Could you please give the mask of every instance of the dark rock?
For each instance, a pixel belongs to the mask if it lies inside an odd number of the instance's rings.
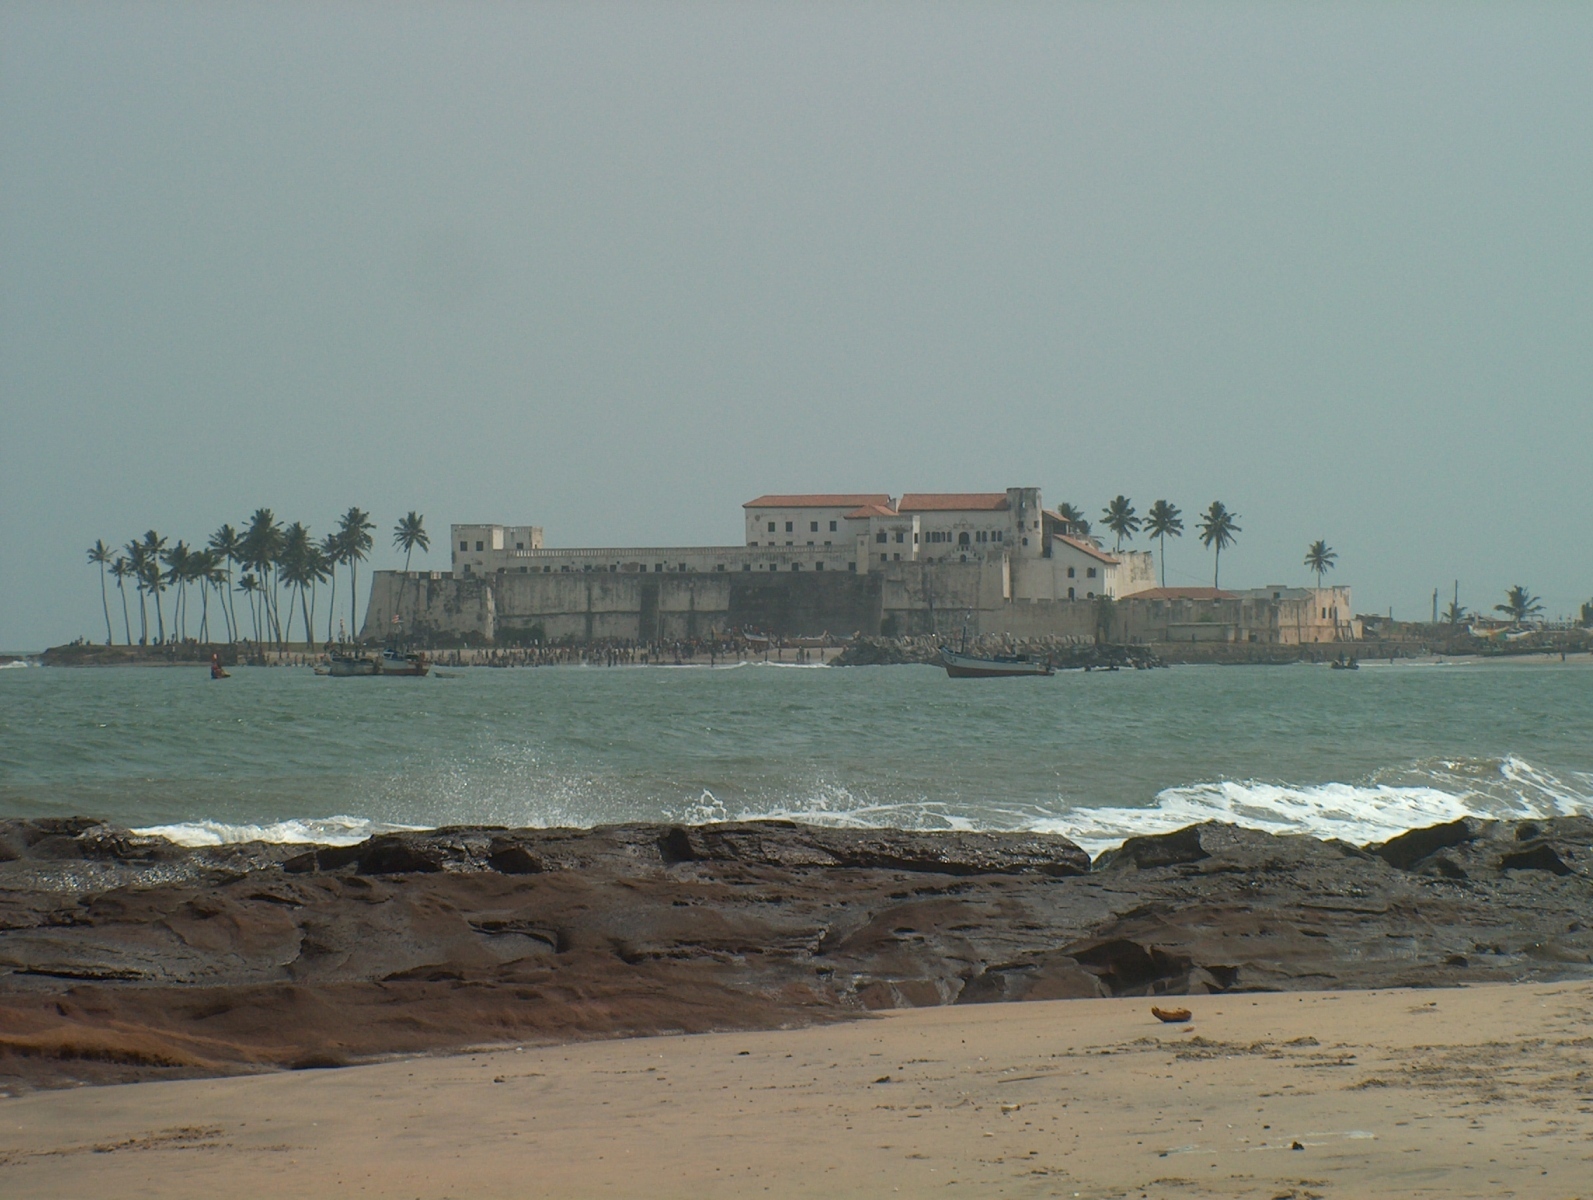
[[[0,1077],[46,1082],[160,1078],[435,1049],[531,1036],[544,1040],[665,1030],[767,1027],[902,1006],[1088,996],[1393,986],[1593,977],[1593,890],[1586,881],[1593,826],[1585,817],[1465,823],[1392,840],[1376,852],[1212,823],[1130,842],[1088,871],[1084,853],[1063,837],[824,829],[783,822],[611,826],[594,829],[444,829],[379,835],[350,848],[247,845],[188,850],[91,821],[0,823],[0,994],[10,1036],[109,1048],[99,1060],[62,1054],[0,1058]]]
[[[1096,870],[1108,870],[1131,866],[1142,869],[1193,863],[1209,858],[1211,854],[1202,846],[1201,837],[1204,826],[1189,827],[1167,834],[1128,838],[1118,849],[1105,851],[1094,864]]]
[[[1372,849],[1393,867],[1409,871],[1421,860],[1441,850],[1462,845],[1480,836],[1486,827],[1486,822],[1468,817],[1456,821],[1409,831]]]
[[[1499,870],[1536,870],[1547,871],[1557,875],[1570,875],[1574,871],[1561,858],[1552,844],[1546,841],[1542,841],[1521,850],[1503,855],[1499,861]]]

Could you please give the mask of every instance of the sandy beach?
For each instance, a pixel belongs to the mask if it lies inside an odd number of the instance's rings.
[[[1189,1026],[1161,1025],[1145,998],[1038,1002],[903,1011],[824,1028],[621,1040],[404,1060],[337,1070],[41,1092],[0,1102],[0,1191],[9,1197],[212,1197],[218,1195],[449,1197],[976,1195],[1088,1197],[1593,1196],[1593,1039],[1586,1033],[1593,983],[1349,992],[1195,996]]]

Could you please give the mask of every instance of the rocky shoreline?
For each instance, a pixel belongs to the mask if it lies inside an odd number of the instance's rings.
[[[1441,985],[1593,977],[1593,817],[1513,822],[1457,821],[1366,848],[1212,824],[1132,840],[1093,861],[1067,838],[1043,835],[824,829],[781,822],[553,829],[458,828],[380,836],[347,848],[248,844],[192,849],[85,818],[0,821],[0,1089],[341,1065],[392,1054],[674,1031],[769,1028],[837,1019],[884,1008],[1049,998]]]

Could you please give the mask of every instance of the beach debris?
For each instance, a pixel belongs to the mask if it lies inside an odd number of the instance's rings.
[[[1192,1011],[1186,1008],[1170,1008],[1166,1009],[1156,1006],[1152,1006],[1151,1011],[1156,1018],[1165,1023],[1177,1023],[1190,1021],[1192,1017]]]
[[[1017,1103],[1004,1103],[1000,1105],[1000,1112],[1004,1113],[1012,1113],[1020,1111],[1021,1105]]]
[[[889,1073],[878,1078],[873,1081],[874,1084],[887,1084],[893,1081]]]
[[[1291,1150],[1296,1151],[1302,1151],[1306,1148],[1300,1141],[1296,1140],[1291,1143]]]

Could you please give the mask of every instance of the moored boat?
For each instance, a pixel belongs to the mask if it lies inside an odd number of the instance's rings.
[[[422,677],[428,674],[430,666],[423,654],[386,649],[379,654],[334,652],[330,656],[327,673],[333,677],[379,676]]]
[[[1055,669],[1049,662],[1018,654],[986,656],[972,655],[941,647],[941,660],[950,678],[992,678],[1055,675]]]

